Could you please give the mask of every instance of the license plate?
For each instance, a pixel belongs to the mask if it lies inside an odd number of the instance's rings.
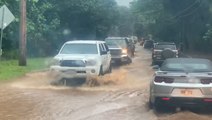
[[[73,70],[67,70],[63,71],[65,74],[75,74],[77,73]]]
[[[193,95],[193,91],[188,89],[184,89],[186,90],[181,90],[181,94],[187,96],[192,96]]]
[[[172,92],[172,96],[179,97],[203,97],[203,95],[200,89],[194,89],[190,88],[192,89],[188,89],[184,88],[186,89],[174,89]]]

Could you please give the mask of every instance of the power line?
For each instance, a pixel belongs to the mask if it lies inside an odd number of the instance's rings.
[[[172,23],[168,25],[170,25],[174,24],[180,20],[180,18],[183,18],[188,16],[192,14],[200,8],[203,2],[201,1],[203,0],[199,0],[199,3],[198,7],[197,7],[191,11],[183,15],[177,17],[177,19],[174,19],[176,20]]]
[[[194,7],[197,3],[201,3],[201,0],[196,0],[196,1],[181,11],[174,16],[170,18],[164,20],[168,21],[172,20],[176,18],[178,18],[182,15],[180,14],[183,14],[189,10],[190,9]]]
[[[199,9],[202,4],[202,0],[195,0],[194,2],[187,7],[181,11],[177,13],[177,14],[172,17],[165,19],[163,19],[163,21],[167,21],[166,24],[171,25],[177,23],[180,19],[181,18],[188,16],[192,14],[197,10]],[[154,14],[161,12],[159,11],[152,11],[148,13],[144,13],[143,15]],[[197,5],[199,3],[198,7],[197,7],[191,11],[188,11],[191,9],[195,7],[195,5]],[[173,23],[167,23],[171,21]],[[186,13],[187,12],[189,13]]]
[[[197,7],[192,11],[184,15],[180,16],[180,18],[186,17],[192,14],[200,8],[203,2],[200,0],[199,6]]]

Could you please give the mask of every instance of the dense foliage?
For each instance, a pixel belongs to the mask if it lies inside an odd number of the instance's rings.
[[[193,51],[212,52],[212,29],[211,25],[212,21],[211,19],[212,13],[212,4],[211,0],[134,0],[131,5],[132,11],[136,19],[135,25],[136,34],[141,37],[146,36],[150,34],[153,35],[153,39],[157,40],[166,41],[173,41],[177,43],[183,43],[183,44],[187,50]]]
[[[46,56],[54,55],[64,42],[68,40],[79,39],[102,39],[110,35],[113,36],[124,36],[137,35],[139,38],[144,37],[151,37],[158,41],[173,41],[178,44],[182,43],[187,50],[207,52],[212,52],[212,46],[212,4],[212,0],[134,0],[131,4],[130,8],[118,6],[115,0],[27,0],[27,54],[29,57]],[[16,17],[15,21],[4,30],[3,41],[3,58],[17,59],[18,55],[19,33],[19,21],[20,11],[19,4],[20,0],[0,0],[0,5],[6,4],[7,6]]]
[[[115,0],[27,0],[27,46],[28,56],[47,56],[55,54],[57,50],[65,41],[75,39],[101,39],[106,37],[109,33],[113,26],[117,23],[118,17],[118,8]],[[17,58],[18,54],[19,30],[19,18],[20,14],[19,5],[20,0],[0,0],[0,5],[6,4],[7,6],[15,16],[16,20],[9,26],[4,30],[3,49],[3,57],[8,58]]]

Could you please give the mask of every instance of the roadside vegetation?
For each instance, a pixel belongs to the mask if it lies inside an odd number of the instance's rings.
[[[212,51],[212,10],[212,4],[211,0],[183,0],[179,1],[167,0],[133,0],[129,8],[122,6],[118,6],[115,0],[50,0],[27,0],[27,46],[28,56],[33,57],[46,57],[50,55],[54,55],[64,42],[75,39],[103,39],[109,36],[126,36],[135,35],[140,38],[152,36],[153,39],[159,41],[165,41],[174,42],[177,44],[181,44],[185,50],[193,52],[194,51],[211,53]],[[6,4],[11,11],[16,17],[15,21],[4,30],[3,43],[3,57],[10,59],[17,59],[18,57],[17,50],[18,52],[19,36],[19,0],[0,0],[0,5]]]
[[[116,25],[119,17],[118,6],[114,0],[27,0],[27,53],[29,57],[44,57],[52,55],[55,55],[56,51],[60,48],[63,43],[69,40],[78,39],[101,39],[106,37],[109,33],[113,26]],[[4,32],[3,41],[3,57],[9,59],[17,59],[19,54],[16,54],[19,48],[19,15],[20,17],[19,8],[19,0],[0,0],[0,5],[6,4],[7,6],[15,16],[16,20],[7,27]]]
[[[4,31],[2,46],[3,52],[2,59],[0,62],[0,80],[7,80],[21,76],[28,72],[42,69],[46,67],[44,58],[54,56],[63,43],[69,40],[78,39],[101,39],[105,38],[114,27],[117,23],[119,16],[118,6],[115,0],[50,0],[27,0],[27,56],[30,58],[36,58],[34,59],[27,59],[27,67],[22,67],[18,66],[19,50],[19,33],[20,11],[19,4],[20,0],[0,0],[0,6],[6,5],[14,15],[16,18]]]
[[[29,72],[31,72],[39,70],[44,70],[48,68],[48,62],[49,58],[33,58],[35,59],[31,58],[33,59],[28,59],[28,66],[24,67],[22,66],[18,66],[18,60],[9,60],[1,61],[0,64],[0,81],[10,80],[11,79],[23,76],[24,75]]]
[[[182,44],[185,51],[193,52],[212,53],[212,26],[211,28],[212,22],[212,0],[134,0],[131,5],[131,10],[135,17],[135,32],[137,36],[142,37],[146,37],[150,34],[152,35],[154,40],[159,41],[175,42],[177,44]]]

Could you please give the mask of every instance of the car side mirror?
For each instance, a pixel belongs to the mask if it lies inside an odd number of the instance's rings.
[[[154,65],[152,68],[155,70],[159,70],[160,68],[160,66],[158,65]]]

